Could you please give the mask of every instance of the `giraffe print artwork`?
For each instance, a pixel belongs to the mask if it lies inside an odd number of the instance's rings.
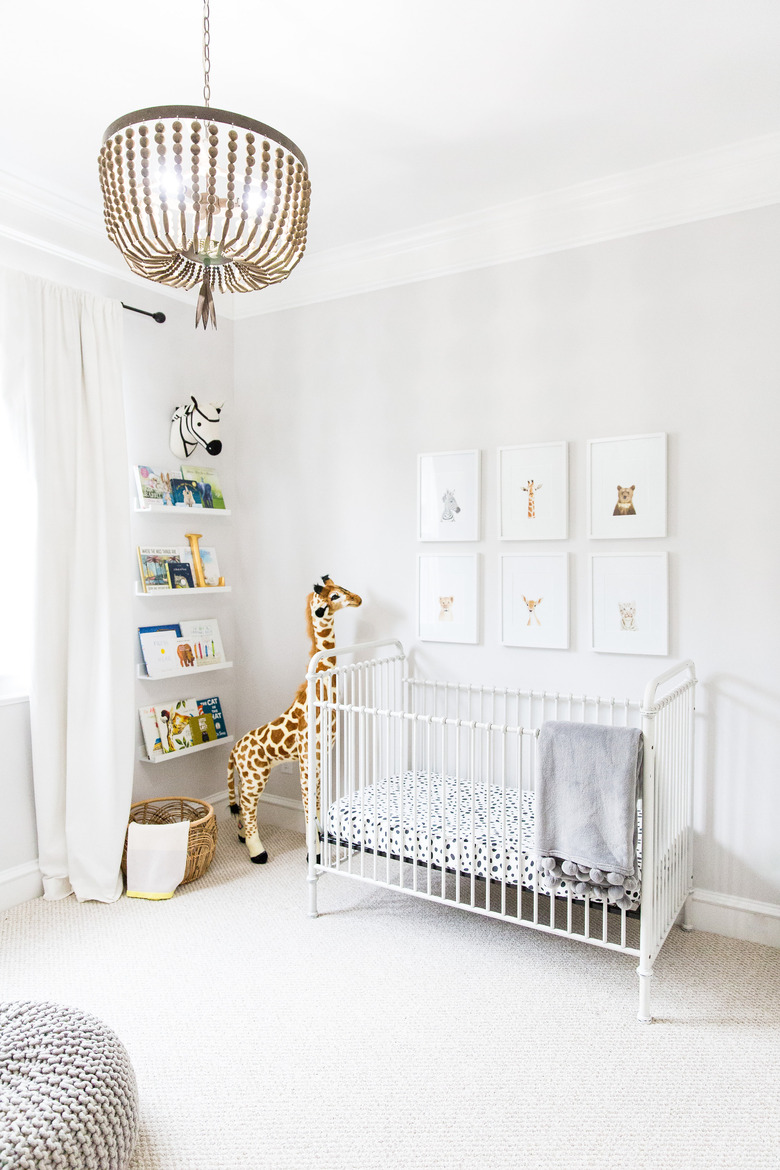
[[[307,685],[304,679],[290,707],[279,717],[247,733],[236,744],[229,756],[227,782],[231,813],[238,817],[239,840],[245,842],[251,862],[258,864],[267,863],[268,855],[259,835],[257,820],[257,806],[272,767],[284,761],[298,761],[305,817],[308,825],[308,753]],[[340,609],[362,605],[361,597],[335,584],[326,574],[307,599],[307,620],[312,656],[320,651],[335,649],[334,616]],[[336,654],[318,663],[317,672],[323,672],[336,665]],[[236,773],[238,777],[238,801],[236,797]],[[319,793],[319,775],[316,787]]]
[[[460,513],[461,510],[458,504],[453,491],[446,488],[442,498],[443,507],[441,517],[441,522],[455,522],[455,514]]]
[[[523,491],[528,493],[528,504],[527,519],[535,519],[536,513],[535,509],[536,495],[542,488],[542,484],[535,484],[535,480],[527,480],[527,485],[522,488]]]

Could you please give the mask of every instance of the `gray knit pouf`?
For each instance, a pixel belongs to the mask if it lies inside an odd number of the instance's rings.
[[[130,1161],[138,1130],[138,1099],[135,1075],[124,1045],[103,1022],[77,1009],[52,1003],[14,1002],[0,1005],[0,1170],[124,1170]]]

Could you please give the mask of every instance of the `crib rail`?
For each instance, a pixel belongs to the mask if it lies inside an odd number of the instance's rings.
[[[354,879],[637,956],[644,985],[660,947],[691,889],[691,800],[694,673],[690,662],[666,672],[646,690],[643,703],[630,699],[457,684],[409,678],[402,646],[393,642],[383,656],[365,657],[386,643],[341,650],[340,654],[361,654],[360,660],[322,670],[324,655],[312,660],[309,675],[309,806],[317,815],[309,821],[310,911],[316,914],[316,879],[325,872]],[[533,811],[539,729],[549,718],[642,728],[644,738],[643,794],[636,811],[642,830],[642,914],[587,894],[583,898],[543,892],[534,878]]]

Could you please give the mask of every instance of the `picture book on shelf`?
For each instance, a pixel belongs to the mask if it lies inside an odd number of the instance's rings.
[[[141,647],[148,674],[151,677],[173,672],[178,669],[177,645],[179,638],[173,630],[164,630],[140,634]]]
[[[193,699],[186,699],[157,704],[155,709],[163,753],[170,753],[193,746],[192,729],[190,723],[191,719],[201,714],[198,703]]]
[[[218,587],[220,572],[214,548],[200,546],[199,550],[205,578],[207,586]],[[193,561],[191,546],[177,548],[178,559],[192,567]]]
[[[214,741],[218,738],[217,732],[215,728],[213,716],[207,713],[196,716],[191,719],[191,726],[193,746]]]
[[[172,472],[152,468],[145,465],[137,465],[134,469],[134,474],[140,507],[145,508],[156,506],[173,506],[173,497],[171,488]]]
[[[219,698],[216,696],[205,699],[200,699],[196,701],[199,715],[211,715],[213,722],[217,738],[227,737],[227,731],[223,714]]]
[[[201,619],[180,622],[181,636],[189,641],[198,667],[207,667],[220,664],[225,661],[224,652],[216,619]]]
[[[203,507],[224,510],[226,507],[223,494],[219,484],[217,473],[213,469],[186,465],[182,465],[180,470],[183,477],[196,481],[200,490]]]
[[[173,547],[161,547],[139,546],[137,550],[142,584],[145,593],[170,589],[167,571],[168,562],[181,562],[181,550]]]
[[[184,563],[172,562],[168,562],[167,567],[168,580],[170,587],[174,589],[189,588],[195,588],[191,565]]]
[[[150,759],[157,755],[161,755],[163,750],[154,706],[139,707],[139,716],[147,755]]]
[[[177,638],[181,636],[181,629],[179,623],[168,623],[166,624],[139,627],[138,631],[140,640],[141,635],[170,631],[174,632]]]
[[[171,485],[174,506],[180,509],[203,509],[201,493],[197,480],[188,478],[172,478]]]

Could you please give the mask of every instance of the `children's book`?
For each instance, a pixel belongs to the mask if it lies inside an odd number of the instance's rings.
[[[170,589],[167,572],[167,563],[181,561],[180,550],[172,547],[161,547],[139,546],[137,550],[142,581],[144,592],[150,592]]]
[[[147,626],[138,628],[139,642],[142,635],[158,633],[169,631],[173,632],[177,638],[181,637],[181,631],[179,623],[170,623],[170,624]],[[143,651],[143,643],[141,642],[142,653]]]
[[[172,589],[190,588],[195,588],[191,567],[189,564],[177,562],[170,562],[166,565],[169,584]]]
[[[215,696],[210,698],[197,700],[198,713],[202,715],[210,715],[212,716],[217,738],[227,737],[227,732],[219,698]]]
[[[202,714],[192,718],[190,722],[193,742],[193,746],[214,741],[218,738],[212,714]]]
[[[171,484],[174,506],[178,508],[203,509],[203,504],[200,489],[197,480],[185,478],[172,478]]]
[[[214,548],[200,546],[199,551],[207,586],[218,586],[220,573]],[[191,546],[177,548],[178,559],[192,567],[194,565]]]
[[[173,506],[173,497],[171,487],[171,481],[172,473],[156,469],[143,465],[138,465],[133,469],[140,506],[146,508],[153,506]]]
[[[140,633],[141,646],[148,675],[154,677],[173,672],[179,668],[179,660],[177,654],[177,646],[179,639],[173,629],[148,633]]]
[[[193,746],[192,731],[190,720],[200,714],[197,702],[193,699],[186,699],[157,704],[155,710],[163,752],[169,753]]]
[[[139,708],[139,714],[147,755],[150,759],[157,755],[162,754],[162,747],[155,710],[153,706]]]
[[[207,667],[216,665],[225,661],[224,652],[216,619],[200,619],[180,622],[181,636],[189,641],[198,667]]]
[[[200,489],[203,507],[224,510],[226,506],[217,475],[213,469],[186,465],[181,465],[181,477],[196,480]]]

